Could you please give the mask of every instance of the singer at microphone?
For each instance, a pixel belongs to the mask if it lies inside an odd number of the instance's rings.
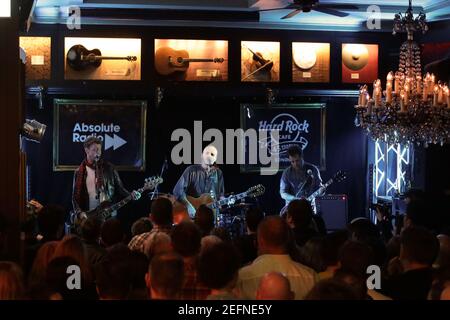
[[[292,200],[303,198],[307,198],[309,196],[322,186],[322,181],[319,169],[314,165],[305,161],[304,162],[303,151],[299,146],[295,145],[290,147],[287,151],[290,163],[289,167],[285,169],[282,175],[280,183],[280,195],[285,201],[287,206]]]
[[[98,208],[104,202],[108,202],[115,203],[131,195],[132,199],[137,201],[142,195],[137,191],[130,192],[125,189],[118,173],[112,164],[101,158],[102,152],[102,141],[96,137],[90,135],[83,144],[86,157],[80,165],[74,172],[72,201],[74,212],[80,215]],[[112,216],[116,215],[113,212]]]

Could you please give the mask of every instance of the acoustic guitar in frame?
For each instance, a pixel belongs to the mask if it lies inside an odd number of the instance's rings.
[[[73,69],[77,71],[85,70],[89,68],[97,68],[101,65],[103,60],[126,60],[132,62],[137,60],[137,56],[124,56],[120,57],[112,56],[103,56],[99,49],[88,50],[84,46],[80,45],[73,45],[67,53],[66,60],[67,64]]]
[[[222,63],[226,60],[223,58],[190,58],[188,51],[184,50],[175,50],[169,47],[162,47],[157,49],[155,53],[155,68],[157,72],[161,75],[166,76],[179,72],[185,72],[189,69],[190,63],[201,62]]]

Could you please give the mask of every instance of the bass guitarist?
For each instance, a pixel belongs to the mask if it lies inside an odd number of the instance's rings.
[[[201,164],[195,164],[187,167],[175,186],[173,192],[178,201],[184,204],[190,217],[193,218],[197,209],[191,204],[187,198],[187,196],[196,197],[196,198],[204,194],[209,194],[213,200],[218,200],[224,197],[224,180],[222,171],[214,165],[217,159],[217,150],[214,146],[210,145],[203,150],[201,160]]]
[[[86,157],[74,173],[72,200],[74,211],[81,219],[86,218],[86,212],[93,210],[100,206],[104,201],[113,202],[121,198],[131,195],[124,187],[118,173],[112,164],[106,161],[101,158],[102,148],[102,142],[98,137],[89,136],[84,143],[84,149]],[[133,200],[138,200],[142,195],[137,191],[133,191],[131,194]]]
[[[292,200],[299,199],[303,197],[307,198],[311,194],[322,186],[322,180],[318,168],[312,164],[304,161],[303,155],[303,151],[299,146],[295,145],[290,147],[287,151],[289,159],[291,165],[283,171],[280,183],[280,195],[285,201],[287,206]]]

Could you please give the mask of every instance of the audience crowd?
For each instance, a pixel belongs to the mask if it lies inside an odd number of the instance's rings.
[[[267,215],[260,208],[254,207],[247,210],[245,218],[247,234],[232,238],[225,228],[215,228],[213,211],[205,206],[200,206],[193,221],[185,221],[173,226],[172,204],[167,198],[153,200],[149,216],[136,221],[130,230],[124,230],[121,221],[115,218],[103,222],[92,217],[85,220],[76,234],[64,234],[65,211],[62,207],[47,204],[37,212],[35,230],[27,242],[22,264],[0,260],[0,300],[100,300],[119,299],[144,300],[148,299],[225,300],[245,299],[274,300],[450,300],[450,230],[445,223],[435,223],[426,200],[420,193],[409,193],[406,214],[394,217],[378,207],[376,223],[363,217],[351,221],[346,229],[327,231],[319,215],[314,215],[310,204],[305,200],[295,200],[290,203],[285,216]],[[75,288],[68,286],[69,270],[79,270],[80,279],[73,281]]]

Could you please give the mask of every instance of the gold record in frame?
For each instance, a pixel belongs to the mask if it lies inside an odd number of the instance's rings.
[[[294,62],[300,69],[307,70],[311,69],[316,63],[317,59],[316,50],[311,46],[305,43],[296,43],[298,44],[293,44],[293,57]]]
[[[362,44],[344,44],[342,52],[342,60],[345,66],[351,70],[356,71],[360,70],[366,66],[369,60],[369,54],[368,50],[366,46]]]
[[[326,83],[329,82],[330,76],[330,43],[320,43],[298,42],[292,42],[292,82]]]

